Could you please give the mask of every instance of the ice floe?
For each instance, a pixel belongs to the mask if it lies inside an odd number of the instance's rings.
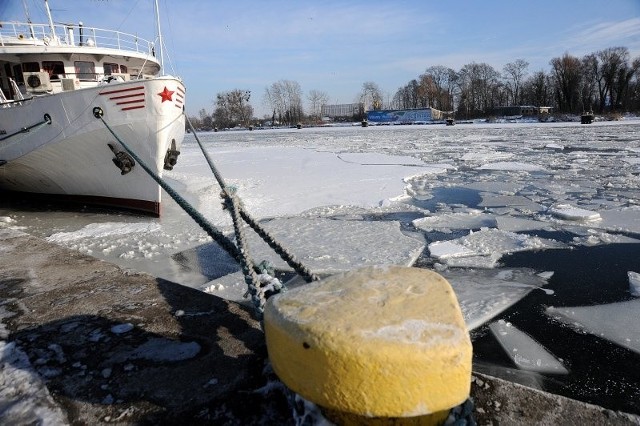
[[[552,374],[569,374],[563,363],[545,349],[542,345],[525,333],[518,329],[510,323],[502,320],[490,324],[489,328],[504,350],[507,355],[512,359],[514,363],[519,369],[541,373]]]
[[[504,254],[522,251],[558,248],[566,248],[565,244],[552,240],[490,228],[484,228],[479,231],[470,233],[469,235],[448,241],[437,241],[429,244],[428,248],[432,257],[450,266],[474,266],[474,261],[477,267],[495,267],[498,261]]]
[[[492,163],[488,163],[478,167],[478,170],[490,170],[513,171],[540,172],[546,171],[547,170],[543,167],[533,164],[517,162],[496,162]]]
[[[524,268],[514,268],[501,270],[477,270],[447,269],[440,272],[450,283],[457,297],[468,329],[473,330],[495,317],[518,302],[533,290],[550,291],[543,288],[552,275],[550,271],[545,274],[540,274],[530,269]]]
[[[452,229],[476,229],[492,227],[497,227],[496,218],[490,214],[486,214],[479,210],[471,209],[466,212],[450,213],[446,213],[413,220],[413,225],[420,229],[427,231],[437,229],[442,232],[446,232]]]
[[[640,299],[601,305],[569,307],[548,307],[545,311],[547,315],[580,331],[589,333],[605,339],[634,352],[640,354],[640,330],[638,326],[640,315]]]
[[[636,297],[640,297],[640,273],[634,272],[632,271],[628,271],[627,274],[628,274],[629,284],[629,288],[631,295]]]
[[[553,215],[557,217],[565,220],[580,221],[591,221],[600,220],[601,218],[600,213],[580,208],[565,204],[560,204],[556,206],[549,208],[549,212]]]

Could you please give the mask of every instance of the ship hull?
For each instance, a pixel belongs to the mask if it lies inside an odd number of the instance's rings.
[[[111,83],[89,88],[37,97],[0,109],[0,129],[6,139],[0,142],[0,190],[45,195],[64,201],[68,200],[104,206],[131,209],[153,215],[160,215],[162,189],[137,163],[129,171],[116,165],[113,160],[126,151],[117,139],[122,141],[160,177],[167,162],[167,152],[172,151],[175,158],[184,137],[185,121],[183,110],[185,89],[181,81],[172,77],[159,78]],[[102,109],[104,120],[118,137],[114,137],[101,120],[94,116],[94,108]],[[45,121],[50,116],[50,124],[44,123],[26,132],[6,138],[22,129]]]

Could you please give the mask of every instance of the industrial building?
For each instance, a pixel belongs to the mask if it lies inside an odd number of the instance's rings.
[[[364,110],[364,103],[352,103],[349,104],[322,105],[321,109],[321,113],[322,117],[328,117],[333,119],[338,118],[350,118],[362,114]]]

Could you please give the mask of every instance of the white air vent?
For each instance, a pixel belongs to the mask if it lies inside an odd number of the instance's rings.
[[[52,90],[52,88],[48,72],[24,72],[23,75],[27,92],[32,93],[44,93]]]
[[[72,91],[76,89],[76,80],[73,78],[63,78],[61,79],[62,89],[64,91]]]

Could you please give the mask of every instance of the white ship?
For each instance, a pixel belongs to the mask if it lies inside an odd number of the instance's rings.
[[[161,212],[161,188],[127,153],[105,124],[146,164],[159,175],[176,164],[185,131],[185,86],[179,78],[162,75],[162,39],[156,44],[131,34],[72,24],[54,24],[48,5],[45,1],[49,23],[39,24],[28,22],[0,22],[0,191],[6,191],[47,195],[61,201],[70,201],[136,210],[155,215]],[[104,122],[93,113],[101,110]],[[156,45],[161,55],[156,57]]]

